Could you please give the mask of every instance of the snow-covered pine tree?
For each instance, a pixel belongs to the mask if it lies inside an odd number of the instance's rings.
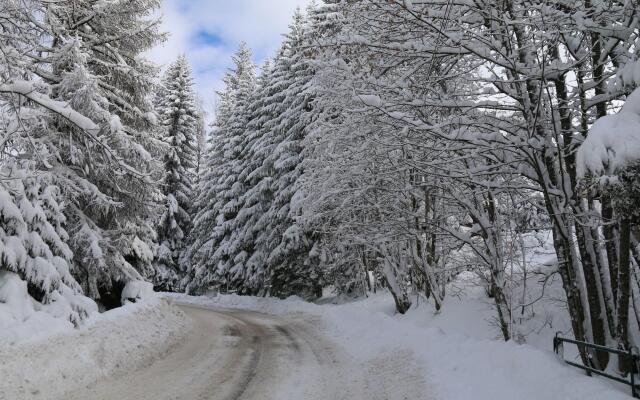
[[[127,280],[138,279],[149,272],[152,259],[150,249],[156,233],[152,225],[161,194],[152,176],[161,167],[150,155],[149,150],[160,145],[150,133],[154,122],[149,94],[153,86],[154,68],[139,55],[160,41],[163,35],[157,32],[159,21],[151,16],[160,3],[154,0],[135,0],[126,2],[10,2],[17,26],[24,25],[29,35],[18,35],[19,41],[8,45],[23,52],[34,51],[31,63],[22,62],[26,58],[7,57],[12,74],[2,76],[3,109],[21,123],[13,127],[10,134],[26,138],[26,146],[21,149],[35,164],[34,169],[61,189],[70,247],[73,253],[72,271],[88,295],[108,306],[119,305],[119,290]]]
[[[240,293],[257,295],[264,293],[264,281],[265,259],[255,247],[255,238],[261,227],[257,223],[265,206],[271,197],[269,184],[260,180],[267,175],[260,167],[269,150],[262,145],[255,146],[264,133],[263,124],[273,117],[273,110],[282,104],[272,96],[282,94],[279,89],[271,84],[272,74],[271,61],[267,60],[262,67],[262,71],[256,82],[256,90],[247,103],[246,112],[248,120],[240,145],[241,169],[236,179],[235,199],[238,211],[233,220],[227,221],[229,228],[229,233],[223,241],[224,245],[234,253],[229,256],[235,260],[233,279],[229,281],[229,286]]]
[[[28,99],[13,93],[13,81],[25,78],[23,52],[40,37],[41,32],[29,24],[28,16],[37,9],[37,5],[9,1],[0,4],[0,18],[11,24],[0,23],[0,280],[2,285],[11,285],[11,280],[23,280],[25,288],[34,300],[45,307],[48,312],[77,324],[88,314],[97,310],[96,304],[82,295],[80,286],[70,273],[73,254],[67,243],[69,238],[64,228],[65,218],[62,209],[60,190],[52,184],[46,173],[38,173],[34,158],[43,147],[36,141],[31,141],[26,129],[43,117],[43,112],[32,108]],[[13,299],[1,299],[8,302]]]
[[[247,72],[238,76],[235,83],[236,87],[235,92],[234,107],[226,123],[225,129],[229,138],[224,150],[226,159],[225,178],[221,183],[218,194],[218,199],[221,203],[222,207],[218,216],[216,230],[218,235],[218,239],[212,261],[217,265],[215,272],[215,280],[242,292],[242,284],[245,280],[244,271],[244,262],[248,254],[237,247],[238,241],[234,240],[235,232],[235,220],[242,207],[241,197],[245,190],[245,182],[240,178],[247,160],[247,153],[244,148],[246,144],[246,131],[249,120],[249,106],[256,89],[255,67],[252,63],[247,67],[242,68]],[[243,43],[235,60],[236,65],[249,63],[251,59],[251,54]]]
[[[52,48],[53,69],[59,71],[64,79],[54,88],[54,93],[100,125],[99,141],[108,146],[107,153],[103,160],[96,156],[90,158],[90,150],[81,148],[66,161],[73,165],[84,165],[86,173],[79,176],[93,184],[107,202],[96,202],[91,192],[78,193],[69,203],[76,206],[69,219],[76,262],[87,269],[88,281],[83,282],[90,297],[103,297],[104,302],[119,302],[119,289],[126,280],[140,279],[140,273],[147,275],[150,268],[149,250],[156,235],[152,225],[160,196],[157,184],[151,176],[159,167],[158,162],[151,157],[149,150],[155,146],[153,142],[150,93],[153,88],[154,67],[141,58],[140,54],[158,43],[163,37],[158,31],[159,21],[151,15],[160,4],[155,0],[135,0],[126,3],[85,2],[47,3],[47,15],[61,46]],[[78,53],[69,52],[64,44],[69,42],[72,37]]]
[[[222,125],[232,108],[232,98],[229,88],[229,73],[224,80],[227,84],[226,89],[217,93],[218,99],[215,120],[211,125],[212,129],[207,139],[206,151],[203,155],[198,179],[197,196],[194,206],[194,213],[188,247],[183,256],[182,264],[185,265],[186,271],[180,286],[184,288],[186,292],[192,294],[202,292],[210,283],[205,283],[208,270],[200,267],[199,262],[212,250],[211,241],[212,232],[215,227],[217,212],[213,209],[218,187],[218,181],[223,174],[221,169],[223,153],[217,145],[223,141],[222,137],[215,137],[218,129],[218,124]]]
[[[232,262],[228,256],[229,248],[220,245],[228,232],[229,224],[224,222],[231,219],[237,211],[233,203],[236,199],[233,194],[238,172],[241,167],[239,158],[241,153],[240,146],[247,120],[244,108],[255,87],[255,68],[250,51],[246,44],[242,43],[233,58],[235,68],[227,73],[224,80],[226,86],[224,90],[218,93],[219,99],[216,116],[205,157],[205,164],[202,173],[200,192],[197,202],[197,211],[192,232],[194,240],[187,255],[188,275],[185,279],[185,287],[188,292],[200,291],[214,283],[226,283]]]
[[[166,204],[158,225],[158,244],[154,266],[154,285],[161,290],[175,290],[183,274],[179,263],[191,225],[191,214],[193,195],[193,184],[197,159],[197,153],[200,119],[196,105],[190,66],[185,56],[181,56],[169,66],[164,76],[157,100],[156,109],[160,117],[163,138],[170,148],[164,157],[165,173],[162,189],[166,197]]]
[[[290,243],[285,243],[284,232],[292,233],[295,227],[289,209],[296,177],[294,171],[298,165],[301,148],[295,146],[306,123],[304,106],[310,101],[308,95],[302,94],[314,73],[302,67],[302,51],[304,18],[298,10],[291,31],[272,65],[266,64],[257,83],[257,89],[248,91],[237,85],[233,105],[223,124],[217,123],[218,129],[232,133],[232,140],[226,145],[224,170],[227,174],[219,181],[217,201],[223,203],[219,210],[213,236],[208,245],[212,252],[209,262],[213,266],[205,269],[209,274],[206,279],[195,279],[196,284],[201,287],[214,283],[243,294],[266,294],[276,281],[276,295],[301,294],[310,292],[305,284],[291,285],[295,280],[302,281],[310,277],[309,270],[298,274],[288,265],[277,265],[282,271],[273,275],[276,279],[268,279],[267,275],[273,263],[283,263],[286,251],[298,251],[302,237],[290,238]],[[280,252],[270,258],[275,247]],[[242,82],[228,79],[230,83]],[[221,135],[215,135],[221,141]],[[304,268],[303,264],[295,267]],[[297,264],[299,260],[291,260]]]

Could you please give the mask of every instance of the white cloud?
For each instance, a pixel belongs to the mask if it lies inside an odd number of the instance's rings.
[[[167,42],[148,53],[149,58],[163,66],[171,62],[180,54],[184,52],[190,61],[194,71],[198,91],[208,112],[212,111],[214,104],[214,92],[222,87],[221,77],[231,65],[231,57],[241,41],[246,41],[253,50],[258,63],[264,58],[273,55],[282,41],[282,36],[287,30],[296,7],[305,8],[311,0],[164,0],[162,9],[164,30],[171,34]],[[205,32],[211,40],[198,40],[197,34]]]

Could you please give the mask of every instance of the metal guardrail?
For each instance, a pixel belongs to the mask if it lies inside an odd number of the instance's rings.
[[[562,356],[563,361],[569,365],[579,368],[586,371],[590,374],[592,373],[627,385],[631,387],[632,395],[635,398],[640,398],[640,385],[636,383],[636,379],[635,375],[640,371],[640,353],[637,347],[632,347],[627,351],[576,340],[562,337],[560,335],[560,331],[554,336],[553,344],[555,353]],[[585,351],[585,347],[614,354],[623,357],[631,366],[631,370],[628,378],[613,375],[600,370],[564,359],[564,351],[563,344],[564,342],[577,345],[580,352]]]

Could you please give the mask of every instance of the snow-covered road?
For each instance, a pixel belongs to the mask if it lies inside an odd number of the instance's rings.
[[[172,399],[232,400],[305,399],[422,399],[427,397],[419,379],[407,381],[407,371],[396,370],[392,375],[379,373],[387,366],[364,368],[351,362],[337,346],[318,334],[304,315],[280,317],[247,311],[199,308],[182,304],[181,308],[193,321],[193,328],[183,342],[161,359],[138,371],[125,372],[74,394],[70,400],[91,399],[149,400]]]

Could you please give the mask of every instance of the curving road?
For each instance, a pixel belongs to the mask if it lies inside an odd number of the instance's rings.
[[[406,379],[385,375],[375,376],[387,363],[373,367],[357,365],[344,358],[340,349],[314,332],[314,328],[303,319],[283,318],[247,311],[199,308],[180,304],[181,309],[193,320],[193,327],[183,342],[164,357],[146,368],[119,376],[73,394],[70,400],[179,400],[258,400],[373,399],[421,399],[425,394],[416,379],[408,390]]]

